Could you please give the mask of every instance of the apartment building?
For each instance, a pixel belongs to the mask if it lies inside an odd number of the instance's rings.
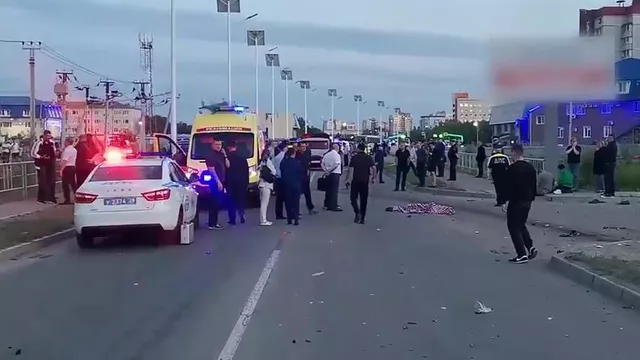
[[[449,120],[452,120],[453,118],[451,114],[447,114],[446,111],[439,111],[432,114],[420,116],[419,122],[419,126],[420,130],[432,129],[433,128]]]
[[[108,134],[116,134],[128,131],[135,133],[139,133],[141,126],[142,110],[127,104],[116,102],[112,102],[109,107],[108,116],[104,104],[88,104],[84,101],[68,101],[65,112],[66,120],[64,124],[66,134],[89,133],[100,134],[104,134],[106,123],[106,130]]]
[[[394,134],[408,134],[413,128],[413,119],[411,113],[402,112],[398,107],[393,115],[389,115],[389,133]]]
[[[484,103],[482,100],[470,98],[465,99],[457,99],[456,107],[456,120],[460,122],[474,122],[487,121],[491,113],[491,107]]]
[[[468,92],[457,92],[453,94],[452,95],[452,107],[451,109],[453,117],[454,120],[458,121],[458,100],[469,99],[470,97]]]

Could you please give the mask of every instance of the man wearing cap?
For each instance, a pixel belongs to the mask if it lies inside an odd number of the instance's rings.
[[[494,186],[496,194],[496,206],[503,206],[506,202],[506,197],[505,193],[506,189],[506,173],[510,163],[509,159],[503,152],[502,148],[494,148],[488,162],[488,166]]]

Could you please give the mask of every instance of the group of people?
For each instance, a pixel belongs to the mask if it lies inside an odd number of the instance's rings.
[[[37,174],[38,186],[37,201],[41,203],[58,203],[55,195],[56,171],[56,160],[60,157],[60,177],[62,181],[62,187],[64,200],[62,204],[72,204],[72,195],[87,178],[96,165],[102,161],[102,151],[100,143],[96,140],[92,134],[80,135],[77,139],[67,138],[64,143],[64,149],[59,150],[49,130],[45,130],[38,140],[33,144],[30,154],[34,161]]]

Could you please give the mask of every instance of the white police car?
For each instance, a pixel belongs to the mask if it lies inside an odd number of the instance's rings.
[[[131,230],[145,229],[158,230],[166,241],[177,243],[187,244],[193,241],[193,232],[199,223],[197,202],[198,196],[190,181],[177,163],[168,157],[152,156],[140,157],[133,159],[126,158],[116,150],[109,150],[105,156],[106,160],[95,168],[84,183],[77,190],[74,211],[74,219],[78,246],[84,248],[93,246],[95,238]]]

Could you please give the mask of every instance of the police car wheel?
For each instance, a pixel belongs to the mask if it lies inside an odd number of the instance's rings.
[[[174,229],[168,230],[163,230],[161,238],[162,243],[167,244],[180,244],[181,240],[181,228],[184,220],[184,216],[182,206],[179,211],[179,214],[178,218],[177,223]]]
[[[90,248],[94,247],[95,243],[94,242],[94,238],[85,234],[76,234],[77,245],[81,248]]]

